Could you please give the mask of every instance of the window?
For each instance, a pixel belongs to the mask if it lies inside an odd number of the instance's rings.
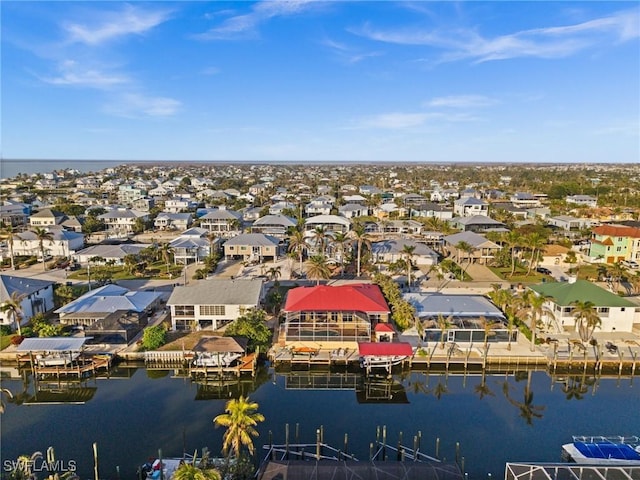
[[[607,307],[601,307],[597,308],[598,313],[609,313],[609,308]]]
[[[199,308],[199,312],[201,316],[208,316],[215,315],[219,316],[221,315],[225,315],[225,305],[200,305]]]
[[[176,305],[174,308],[175,316],[194,316],[195,312],[195,307],[192,305]]]
[[[350,312],[343,312],[342,317],[342,321],[345,322],[349,322],[353,321],[353,314]]]

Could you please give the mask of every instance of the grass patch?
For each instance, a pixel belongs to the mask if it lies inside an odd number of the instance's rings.
[[[147,266],[144,272],[136,274],[132,274],[123,266],[103,266],[101,265],[91,266],[91,282],[109,278],[113,281],[122,280],[142,280],[157,279],[178,278],[182,275],[183,267],[179,265],[170,265],[168,275],[165,262],[157,262]],[[69,279],[83,280],[88,281],[88,273],[86,268],[68,274]]]
[[[16,335],[12,334],[10,335],[4,335],[0,336],[0,350],[4,350],[6,348],[11,344],[11,339]]]
[[[511,267],[497,267],[489,266],[488,268],[499,277],[503,280],[514,283],[540,283],[547,280],[548,282],[555,281],[552,276],[541,274],[534,270],[528,276],[526,268],[516,267],[513,277],[511,274]]]

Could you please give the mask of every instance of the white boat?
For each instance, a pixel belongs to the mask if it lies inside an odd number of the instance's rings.
[[[640,465],[640,438],[636,436],[573,436],[573,442],[562,445],[563,454],[568,460],[579,464],[602,465]]]
[[[52,353],[43,355],[36,355],[36,361],[40,367],[67,366],[71,365],[80,355],[80,352],[73,352],[69,353],[59,352]]]
[[[198,353],[194,361],[194,365],[198,367],[230,367],[234,362],[242,357],[242,354],[230,352],[220,353],[209,353],[202,352]]]

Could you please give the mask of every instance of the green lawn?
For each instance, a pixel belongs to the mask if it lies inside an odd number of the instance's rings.
[[[15,335],[13,334],[11,335],[4,335],[0,336],[0,350],[4,350],[6,348],[11,344],[11,340]]]
[[[169,268],[170,278],[167,274],[166,264],[163,262],[157,262],[148,266],[143,274],[130,274],[124,266],[91,266],[91,277],[92,281],[105,277],[115,281],[119,280],[156,279],[176,278],[181,277],[183,266],[170,264]],[[88,273],[86,268],[84,268],[69,274],[67,278],[81,280],[88,280]]]
[[[491,267],[487,267],[499,277],[505,281],[508,281],[514,283],[540,283],[543,281],[555,281],[551,276],[538,273],[534,269],[529,276],[526,274],[527,270],[521,267],[516,267],[513,277],[511,274],[511,267]]]

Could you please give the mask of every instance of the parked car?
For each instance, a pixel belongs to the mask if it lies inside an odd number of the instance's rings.
[[[633,269],[638,269],[640,266],[638,263],[632,260],[627,260],[629,261],[623,261],[622,264],[628,268]]]
[[[537,267],[536,270],[539,273],[546,275],[551,275],[552,273],[548,268],[542,267]]]

